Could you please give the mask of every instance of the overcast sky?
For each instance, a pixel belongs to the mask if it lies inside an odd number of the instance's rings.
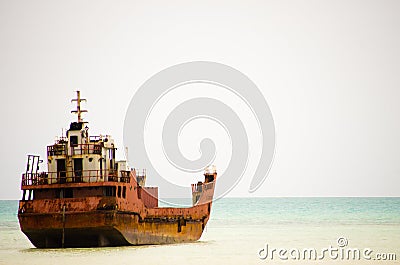
[[[131,99],[140,85],[157,72],[176,64],[198,60],[218,62],[231,66],[248,76],[261,90],[273,114],[277,138],[274,162],[267,180],[255,193],[249,194],[248,189],[251,178],[251,168],[229,196],[400,196],[400,189],[400,1],[226,1],[1,1],[0,2],[0,89],[2,93],[0,108],[1,121],[0,154],[0,199],[19,199],[21,174],[25,168],[27,153],[45,155],[46,148],[75,117],[69,113],[73,106],[70,101],[78,87],[88,101],[85,107],[90,112],[85,116],[93,133],[112,134],[120,148],[119,157],[123,159],[123,130],[125,114]],[[199,150],[191,146],[193,150],[182,151],[189,156]]]

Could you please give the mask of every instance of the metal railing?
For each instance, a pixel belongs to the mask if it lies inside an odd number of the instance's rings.
[[[53,156],[66,155],[67,153],[66,144],[54,144],[56,145],[47,146],[47,155],[49,156]]]
[[[67,151],[68,149],[66,148],[70,148],[70,152],[68,155],[73,155],[94,154],[101,154],[101,150],[102,146],[99,144],[88,143],[84,144],[77,144],[73,146],[67,147],[67,144],[57,144],[49,146],[47,146],[47,155],[50,156],[58,156],[67,155]]]
[[[130,171],[119,171],[119,175],[115,170],[77,170],[75,171],[46,172],[36,173],[26,173],[22,174],[22,186],[30,186],[50,184],[78,183],[86,183],[109,182],[117,182],[130,183]]]
[[[99,144],[92,144],[89,143],[85,144],[79,144],[70,147],[71,152],[70,155],[74,155],[91,154],[101,154],[101,150],[102,146]]]
[[[134,170],[136,171],[136,176],[146,176],[146,169],[139,169],[135,168]]]
[[[192,189],[192,193],[197,192],[202,192],[203,190],[207,190],[213,188],[214,186],[214,182],[207,183],[203,183],[199,182],[201,183],[191,184]]]

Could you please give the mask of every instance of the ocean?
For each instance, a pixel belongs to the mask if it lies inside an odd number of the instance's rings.
[[[224,198],[214,202],[210,220],[200,240],[194,243],[150,246],[136,246],[104,248],[56,249],[35,249],[20,230],[17,218],[18,201],[0,201],[0,264],[30,264],[94,264],[98,265],[137,264],[200,264],[204,265],[223,264],[400,264],[400,198]]]

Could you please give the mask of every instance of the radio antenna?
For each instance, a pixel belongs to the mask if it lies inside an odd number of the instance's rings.
[[[87,110],[81,110],[81,102],[84,101],[86,102],[86,99],[81,99],[80,95],[80,91],[78,89],[77,93],[77,97],[76,99],[72,99],[71,102],[77,102],[77,108],[76,110],[72,110],[71,113],[73,113],[77,114],[79,123],[83,122],[81,115],[83,112],[87,112]]]

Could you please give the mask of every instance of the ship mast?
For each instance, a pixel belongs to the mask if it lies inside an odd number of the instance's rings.
[[[87,112],[87,110],[81,110],[81,105],[79,104],[83,101],[86,101],[86,99],[81,99],[80,95],[80,91],[79,90],[75,92],[77,92],[77,97],[76,99],[72,99],[71,102],[72,102],[76,101],[77,103],[77,108],[76,110],[72,110],[71,113],[76,113],[78,117],[78,123],[84,122],[83,121],[82,117],[81,119],[81,115],[83,112]]]

